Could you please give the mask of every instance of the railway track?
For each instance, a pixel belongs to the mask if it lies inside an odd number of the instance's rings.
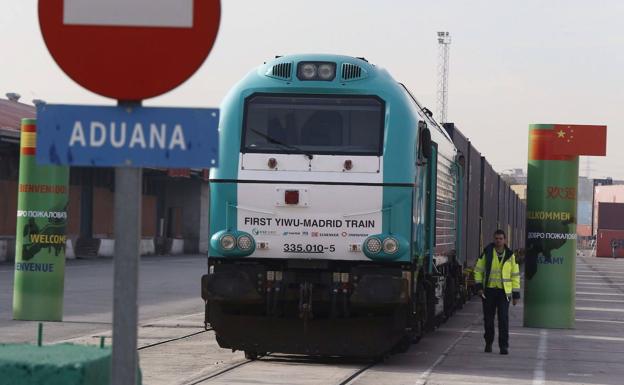
[[[187,334],[183,336],[172,338],[149,344],[137,348],[138,351],[165,344],[167,343],[176,341],[188,338],[204,333],[214,330],[210,328]]]
[[[280,372],[285,369],[286,374],[293,365],[299,367],[298,372],[301,366],[309,367],[321,365],[326,368],[326,363],[338,363],[338,366],[334,365],[330,367],[343,369],[347,372],[338,380],[331,382],[322,382],[323,384],[348,385],[352,384],[356,379],[368,370],[378,364],[379,361],[370,362],[356,368],[340,368],[342,360],[334,359],[324,359],[301,357],[297,357],[278,355],[274,355],[270,353],[255,360],[246,359],[232,363],[223,368],[183,383],[183,385],[201,385],[216,382],[227,383],[245,383],[244,373],[238,382],[236,376],[230,377],[235,371],[254,365],[263,365],[270,364],[273,371]],[[322,377],[322,371],[315,369],[315,376]],[[321,383],[321,378],[319,378],[319,383]],[[225,378],[226,374],[229,377]]]
[[[309,377],[310,382],[331,385],[352,385],[367,371],[381,363],[383,359],[368,361],[339,358],[325,358],[269,353],[256,359],[236,358],[225,358],[217,367],[209,368],[177,383],[177,385],[197,385],[218,383],[223,384],[241,384],[248,383],[250,378],[254,378],[258,384],[292,384],[295,377],[290,376],[288,372],[296,376]],[[205,330],[196,331],[177,337],[167,339],[142,346],[137,350],[143,350],[194,337],[214,330],[209,328]],[[439,360],[428,370],[420,374],[419,383],[425,383],[433,368],[438,365],[458,342],[466,336],[467,330],[460,337],[452,343]],[[467,329],[473,328],[474,321]],[[168,327],[159,325],[153,327]],[[268,372],[267,376],[260,375]]]
[[[247,365],[255,361],[253,360],[246,359],[227,365],[227,366],[212,373],[201,377],[200,378],[196,378],[188,382],[183,382],[184,385],[197,385],[206,383],[211,380],[223,375],[236,369],[244,365]]]
[[[362,365],[362,361],[356,361],[338,358],[322,358],[268,353],[255,359],[230,359],[224,358],[220,368],[211,368],[202,373],[196,373],[193,377],[188,377],[177,384],[182,385],[198,385],[218,382],[223,383],[237,383],[238,375],[233,373],[246,367],[264,365],[270,366],[269,370],[279,373],[284,369],[296,366],[298,370],[306,371],[304,368],[314,367],[313,372],[327,372],[329,367],[329,372],[338,370],[342,372],[339,379],[333,378],[329,381],[318,381],[324,384],[349,385],[368,370],[379,363],[379,360],[368,362]],[[169,338],[141,346],[136,350],[144,351],[174,342],[192,338],[214,330],[211,328],[203,329],[203,328],[173,338]],[[185,328],[199,329],[194,327],[177,324],[170,325],[146,324],[141,328],[164,328],[177,329]],[[356,363],[357,367],[348,367]]]
[[[374,370],[369,378],[370,370],[381,364],[382,360],[368,361],[339,358],[324,358],[274,353],[270,353],[255,359],[247,359],[242,357],[242,353],[232,354],[229,350],[217,348],[202,359],[204,365],[195,364],[191,375],[180,377],[170,382],[166,382],[160,377],[158,383],[166,383],[180,385],[225,384],[247,384],[251,382],[258,384],[283,385],[297,383],[333,385],[353,385],[360,382],[369,383],[379,374]],[[468,325],[464,325],[464,330],[446,349],[430,367],[422,369],[413,373],[416,384],[422,384],[427,383],[432,373],[447,357],[457,344],[469,334],[471,330],[479,320],[475,319]],[[157,348],[179,341],[189,340],[190,346],[196,345],[195,338],[213,330],[205,330],[193,327],[195,329],[175,338],[169,338],[142,346],[138,349],[143,352],[151,352],[150,357],[158,357],[160,354]],[[170,324],[168,325],[145,325],[143,327],[182,328],[191,326]],[[188,346],[183,349],[188,355]],[[200,350],[195,350],[195,354],[199,354]],[[158,378],[158,374],[153,374],[154,378]]]
[[[348,385],[352,384],[354,380],[355,380],[365,372],[374,366],[378,364],[379,361],[376,361],[369,364],[358,370],[346,379],[338,384],[339,385]]]

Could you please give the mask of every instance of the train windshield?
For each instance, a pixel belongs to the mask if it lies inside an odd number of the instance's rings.
[[[384,101],[374,96],[338,96],[278,95],[256,94],[246,99],[242,148],[242,152],[259,153],[283,153],[375,155],[380,156],[382,151],[384,120]]]

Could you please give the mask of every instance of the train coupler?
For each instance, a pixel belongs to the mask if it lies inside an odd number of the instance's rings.
[[[312,283],[305,282],[300,285],[299,306],[299,317],[303,320],[304,326],[304,333],[307,332],[308,321],[313,318],[312,303],[313,287]]]

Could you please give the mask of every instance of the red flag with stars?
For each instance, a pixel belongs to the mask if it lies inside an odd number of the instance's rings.
[[[585,155],[606,156],[606,126],[590,125],[577,125],[555,124],[552,136],[552,150],[555,155]]]

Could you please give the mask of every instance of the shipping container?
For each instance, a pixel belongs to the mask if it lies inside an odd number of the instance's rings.
[[[509,246],[513,241],[513,211],[512,209],[513,195],[509,187],[509,184],[505,181],[504,188],[505,189],[504,193],[503,216],[504,222],[502,225],[502,229],[506,232]],[[504,181],[501,177],[501,182]]]
[[[514,235],[511,233],[513,221],[512,205],[513,199],[513,194],[509,185],[506,181],[505,183],[505,203],[504,207],[505,213],[505,225],[506,225],[505,229],[507,229],[510,237]]]
[[[518,198],[516,194],[510,189],[510,193],[511,201],[510,205],[511,217],[510,221],[512,229],[512,233],[510,237],[511,241],[511,248],[516,249],[519,243],[518,238],[519,229],[518,224],[518,217],[517,219],[518,211]]]
[[[448,133],[452,140],[458,150],[458,153],[464,156],[464,168],[462,178],[463,184],[462,193],[460,198],[461,206],[461,231],[460,250],[458,253],[460,263],[467,261],[467,240],[466,231],[468,224],[468,201],[469,169],[470,155],[469,157],[470,144],[466,137],[461,132],[453,123],[446,123],[442,125]]]
[[[613,257],[613,251],[612,246],[614,242],[616,246],[615,253],[616,257],[620,258],[624,258],[624,230],[620,230],[600,229],[597,234],[596,251],[596,257]]]
[[[465,165],[462,220],[462,224],[465,228],[464,237],[461,243],[466,260],[466,266],[473,266],[485,246],[492,242],[494,231],[499,228],[504,230],[508,235],[508,244],[512,249],[523,248],[524,244],[525,211],[523,203],[507,183],[501,179],[487,160],[483,157],[455,124],[449,123],[443,125],[453,141],[459,152],[465,156]]]
[[[508,239],[508,243],[510,248],[514,249],[516,244],[515,239],[516,231],[515,214],[516,210],[515,205],[515,195],[511,189],[512,188],[508,188],[508,204],[507,208],[508,214],[508,226],[509,230]]]
[[[520,201],[519,204],[519,208],[520,212],[519,217],[520,235],[519,239],[520,243],[518,247],[518,248],[523,249],[527,248],[526,247],[526,201]]]
[[[501,176],[500,181],[500,187],[502,191],[502,194],[499,194],[502,200],[498,202],[501,209],[500,218],[500,229],[504,230],[508,236],[512,235],[510,227],[510,216],[509,212],[510,202],[510,196],[511,198],[510,189],[508,184]]]
[[[514,248],[515,246],[514,238],[515,236],[515,220],[514,216],[515,214],[515,194],[512,190],[509,184],[507,184],[507,203],[506,207],[507,213],[507,224],[509,232],[509,238],[511,243]]]
[[[596,186],[594,189],[593,217],[592,227],[595,235],[598,228],[599,217],[598,202],[619,203],[624,203],[624,185],[603,185],[601,186]]]
[[[505,194],[506,188],[505,183],[503,179],[502,179],[499,174],[498,179],[498,194],[497,217],[497,222],[496,227],[505,230],[505,221],[506,217],[505,212],[505,205],[506,199]]]
[[[500,176],[494,170],[488,161],[482,155],[481,160],[481,208],[480,212],[481,216],[480,250],[492,242],[493,233],[496,231],[498,219],[498,189]]]
[[[526,201],[522,201],[524,202],[521,202],[521,235],[522,243],[521,247],[522,249],[526,249],[526,245],[527,227],[526,228],[527,222],[527,208]]]
[[[590,237],[591,235],[591,226],[589,225],[581,224],[577,224],[577,236],[580,237]]]
[[[498,228],[498,212],[500,195],[499,191],[501,178],[496,172],[492,165],[490,170],[491,179],[494,181],[492,197],[492,206],[488,216],[490,222],[489,229],[486,233],[483,234],[484,242],[484,246],[486,246],[493,241],[493,234]]]
[[[516,218],[516,223],[517,229],[515,249],[524,249],[524,235],[523,230],[524,226],[523,217],[523,202],[518,195],[516,206],[517,213]]]
[[[493,212],[494,224],[494,229],[489,235],[490,243],[493,239],[493,232],[499,228],[499,222],[503,219],[503,215],[501,213],[501,218],[499,218],[499,208],[502,212],[502,204],[501,200],[504,200],[504,192],[500,191],[502,187],[503,181],[499,174],[495,170],[492,165],[492,171],[495,177],[496,181],[496,190],[494,196],[495,201],[494,202],[495,207]]]
[[[592,208],[592,204],[591,200],[583,201],[579,200],[577,204],[577,224],[589,225],[591,229]]]
[[[469,147],[468,178],[468,182],[467,195],[468,203],[467,232],[466,236],[467,240],[467,246],[466,253],[468,266],[474,266],[481,252],[480,230],[481,220],[480,210],[481,204],[481,155],[471,143]]]
[[[600,230],[604,229],[607,230],[624,230],[624,203],[616,203],[598,202],[598,224],[597,229]]]

